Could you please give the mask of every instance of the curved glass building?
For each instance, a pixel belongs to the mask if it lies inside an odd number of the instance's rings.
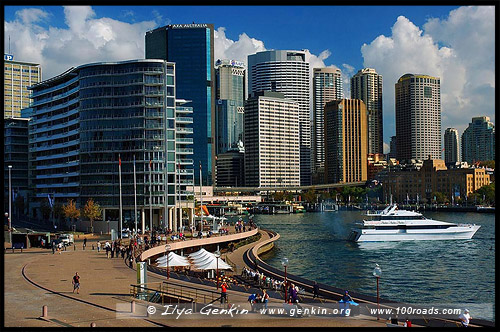
[[[85,64],[32,87],[34,100],[30,112],[30,147],[31,173],[38,202],[33,208],[41,207],[48,194],[63,204],[72,197],[81,208],[91,198],[102,206],[104,220],[118,220],[120,204],[120,184],[124,226],[138,219],[143,221],[142,228],[159,226],[176,229],[179,225],[173,208],[182,197],[177,195],[176,185],[183,183],[191,184],[193,180],[182,181],[181,177],[192,176],[192,164],[185,161],[190,149],[183,148],[187,141],[186,135],[192,134],[193,128],[184,128],[193,122],[185,115],[192,113],[192,109],[184,110],[178,125],[177,120],[175,85],[175,64],[160,60],[130,60],[128,61]],[[134,217],[134,211],[137,204],[138,216]],[[136,177],[134,186],[134,163]],[[181,166],[178,160],[183,159]],[[121,166],[121,180],[119,175]]]

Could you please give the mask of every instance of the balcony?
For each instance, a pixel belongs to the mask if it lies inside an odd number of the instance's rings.
[[[179,154],[193,154],[193,148],[178,148],[177,147],[176,152]]]
[[[176,143],[179,144],[193,144],[193,142],[194,142],[192,138],[176,138]]]
[[[189,124],[193,123],[193,118],[189,117],[177,117],[176,119],[176,123],[183,124]]]
[[[193,128],[176,128],[176,133],[181,134],[193,134]]]
[[[177,162],[178,163],[181,165],[192,165],[194,164],[194,160],[192,159],[178,159]]]

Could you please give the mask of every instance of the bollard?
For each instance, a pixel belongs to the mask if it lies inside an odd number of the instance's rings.
[[[135,310],[136,304],[134,299],[131,303],[131,313],[135,313]]]
[[[48,308],[45,304],[43,307],[42,305],[42,316],[38,318],[43,319],[48,319]]]
[[[74,251],[76,251],[76,244],[74,244]]]
[[[92,246],[92,250],[94,250],[94,243]]]
[[[93,321],[90,325],[90,327],[96,327],[96,323],[94,322]]]

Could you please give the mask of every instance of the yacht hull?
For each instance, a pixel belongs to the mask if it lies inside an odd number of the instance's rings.
[[[425,240],[456,240],[471,239],[473,236],[481,226],[479,225],[469,225],[467,226],[459,226],[448,229],[441,229],[437,230],[429,229],[418,229],[412,230],[406,229],[386,230],[354,229],[349,236],[348,240],[356,242],[408,241]]]

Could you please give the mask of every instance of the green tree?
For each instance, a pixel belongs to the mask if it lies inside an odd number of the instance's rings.
[[[479,196],[481,199],[481,204],[487,204],[494,205],[495,203],[495,184],[494,182],[490,184],[482,187],[477,190],[476,192]]]
[[[434,196],[436,199],[435,203],[439,204],[448,203],[449,201],[448,197],[443,193],[441,192],[433,192],[431,195],[433,203],[434,203]]]
[[[282,201],[284,200],[284,196],[285,196],[283,191],[278,191],[273,194],[273,199],[276,201]]]
[[[83,216],[89,219],[91,224],[90,228],[90,232],[93,233],[93,221],[100,218],[102,214],[101,206],[97,203],[91,198],[89,198],[82,211]]]
[[[307,192],[303,194],[304,198],[305,201],[311,204],[316,202],[317,200],[316,190],[313,188],[312,188],[307,191]]]

